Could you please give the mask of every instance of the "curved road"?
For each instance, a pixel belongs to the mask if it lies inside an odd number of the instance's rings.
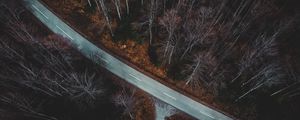
[[[153,79],[134,69],[96,46],[88,41],[87,39],[82,36],[65,23],[49,10],[42,4],[37,0],[24,0],[26,4],[26,8],[30,11],[45,25],[52,31],[65,37],[69,39],[71,43],[75,45],[77,50],[78,50],[85,56],[91,59],[95,62],[99,63],[108,70],[123,79],[139,88],[157,98],[167,103],[188,114],[198,119],[205,120],[229,120],[233,119],[229,117],[202,104],[195,101],[176,91],[169,88]]]

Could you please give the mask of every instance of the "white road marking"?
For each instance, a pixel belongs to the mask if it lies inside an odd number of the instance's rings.
[[[58,28],[71,39],[73,40],[73,38],[69,35],[62,29],[58,26],[56,24],[57,29]]]
[[[141,80],[135,76],[131,74],[129,74],[129,75],[139,81],[143,81]]]
[[[84,49],[83,48],[81,44],[78,44],[77,48],[80,50]]]
[[[200,111],[201,113],[213,119],[217,119],[216,118],[206,113],[204,113]]]
[[[105,59],[100,55],[96,55],[96,57],[98,57],[103,61],[106,63],[109,63],[109,61]]]
[[[95,56],[97,57],[95,59],[90,57],[94,62],[99,63],[97,62],[102,61],[105,62],[107,65],[109,62],[107,60],[99,56]],[[101,60],[99,60],[100,57]]]
[[[101,57],[99,58],[106,63],[109,63],[107,60]]]
[[[47,16],[39,9],[34,5],[32,5],[35,9],[47,19],[49,19],[49,17]]]
[[[175,100],[176,100],[176,98],[164,92],[163,93],[163,94]]]

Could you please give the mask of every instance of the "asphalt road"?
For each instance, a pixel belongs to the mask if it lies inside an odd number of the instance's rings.
[[[26,8],[32,12],[40,21],[52,31],[65,37],[69,39],[71,43],[75,46],[77,50],[87,57],[98,63],[101,63],[102,66],[116,75],[137,87],[157,98],[194,117],[198,119],[205,120],[229,120],[233,119],[229,117],[202,104],[195,101],[176,91],[169,88],[153,79],[134,69],[96,46],[90,42],[85,38],[78,33],[56,16],[55,14],[50,11],[42,4],[37,0],[24,0],[26,3]]]

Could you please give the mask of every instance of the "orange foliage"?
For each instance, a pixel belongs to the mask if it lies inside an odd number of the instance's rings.
[[[138,66],[145,69],[145,70],[154,74],[157,76],[164,78],[166,77],[166,71],[165,69],[161,67],[156,67],[153,63],[152,64],[148,55],[148,50],[149,44],[147,43],[141,44],[137,44],[135,41],[131,40],[127,40],[124,42],[113,42],[109,35],[107,35],[101,39],[101,43],[110,50],[114,51],[114,52]]]
[[[148,96],[145,92],[140,91],[136,91],[135,96],[137,100],[134,108],[135,119],[133,120],[155,120],[155,108],[154,103],[153,103],[151,98],[149,98],[149,94]]]

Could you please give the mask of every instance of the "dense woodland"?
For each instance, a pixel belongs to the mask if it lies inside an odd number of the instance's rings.
[[[159,77],[165,79],[167,83],[189,93],[212,106],[227,112],[240,119],[299,119],[300,103],[300,67],[298,62],[300,58],[299,25],[300,27],[299,8],[296,0],[41,0],[74,27],[91,39],[95,43],[112,51],[116,54]],[[36,83],[39,88],[30,88],[42,92],[49,92],[54,95],[58,94],[54,91],[39,90],[44,83]],[[60,52],[59,60],[69,56],[70,52]],[[82,74],[93,69],[84,67],[80,69]],[[59,93],[70,96],[79,94],[75,88],[75,93]],[[66,83],[64,87],[74,90],[72,84]],[[98,89],[102,90],[101,86],[97,89],[93,88],[95,94],[99,94]],[[68,61],[63,60],[66,66],[69,73]],[[127,112],[128,117],[132,118],[132,114]],[[26,81],[23,85],[31,87]],[[57,36],[51,36],[57,39],[63,39]],[[70,60],[78,59],[78,55]],[[181,115],[173,115],[176,116],[180,119]],[[39,61],[48,62],[43,60],[34,60]],[[97,77],[97,72],[93,79]]]
[[[107,47],[108,49],[115,50],[117,54],[126,58],[130,61],[160,77],[172,79],[171,83],[178,83],[180,89],[189,89],[191,94],[193,94],[206,102],[211,103],[216,107],[232,114],[238,118],[249,119],[290,119],[299,118],[298,112],[300,107],[299,96],[300,95],[299,76],[299,41],[299,8],[296,0],[175,0],[65,0],[60,2],[56,0],[43,0],[48,5],[57,13],[78,29],[94,40]],[[160,74],[160,70],[152,70],[147,66],[153,66],[161,68],[165,71],[165,76]],[[129,41],[135,41],[137,45],[143,47],[130,47]],[[208,94],[212,95],[214,99],[202,98]],[[143,58],[147,58],[152,64],[147,64]],[[146,51],[147,55],[143,54],[138,51]],[[204,90],[207,94],[198,94]],[[113,41],[111,44],[106,41]]]
[[[100,119],[111,120],[129,120],[133,119],[138,120],[154,120],[155,118],[153,98],[147,94],[125,83],[121,80],[86,58],[77,51],[72,48],[73,45],[69,43],[61,36],[52,33],[37,20],[22,6],[21,2],[9,1],[0,1],[0,55],[0,119],[3,120],[96,120]]]

